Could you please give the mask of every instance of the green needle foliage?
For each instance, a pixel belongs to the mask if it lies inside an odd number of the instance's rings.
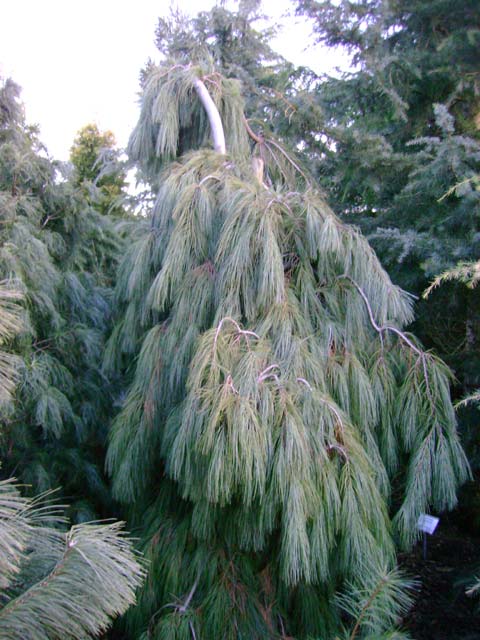
[[[77,640],[96,636],[107,628],[115,617],[123,613],[135,600],[135,591],[143,581],[144,573],[132,546],[121,530],[122,523],[104,524],[93,523],[74,526],[70,531],[64,532],[65,518],[61,517],[60,508],[48,503],[49,494],[34,499],[23,497],[12,479],[0,481],[0,639],[44,640],[67,639]],[[22,312],[19,302],[24,296],[3,283],[0,287],[0,336],[2,344],[8,349],[15,335],[21,332],[23,323]],[[7,356],[8,352],[2,352],[0,359],[0,375],[2,394],[0,401],[1,408],[12,401],[12,395],[16,380],[15,369]]]
[[[65,639],[78,640],[96,637],[110,625],[112,620],[135,602],[135,590],[143,582],[143,570],[133,549],[121,530],[122,523],[102,524],[93,523],[77,525],[64,532],[64,519],[57,508],[43,504],[41,500],[22,497],[11,479],[0,483],[0,639],[5,640],[56,640]]]
[[[23,321],[23,313],[21,308],[18,303],[23,297],[19,290],[14,289],[8,281],[0,282],[0,392],[0,405],[6,407],[11,406],[15,386],[18,379],[21,362],[19,358],[9,352],[4,350],[4,346],[10,342],[13,337],[17,334]]]
[[[91,520],[104,513],[109,497],[102,471],[103,462],[102,451],[112,399],[111,390],[100,370],[104,334],[108,327],[113,278],[120,246],[119,237],[109,217],[98,212],[91,198],[86,198],[83,186],[73,183],[64,168],[50,159],[39,141],[36,130],[26,124],[18,86],[8,79],[0,88],[0,280],[13,281],[24,297],[25,322],[21,331],[17,331],[8,356],[0,354],[0,359],[17,364],[18,385],[13,402],[1,406],[2,429],[0,435],[0,451],[3,461],[2,472],[4,479],[14,475],[33,488],[36,493],[61,486],[72,499],[72,514],[76,520]],[[4,315],[4,325],[0,326],[0,340],[8,339],[17,322],[18,313],[9,308],[9,315]],[[0,377],[0,393],[3,399],[11,393],[12,375],[10,370],[4,383]],[[9,305],[12,293],[3,287],[0,293],[2,309]]]
[[[103,524],[95,523],[76,525],[65,533],[65,519],[61,514],[61,508],[50,503],[51,495],[47,494],[34,499],[23,497],[12,479],[0,481],[0,639],[5,640],[62,640],[66,639],[77,640],[95,637],[109,626],[112,620],[135,602],[135,590],[142,584],[144,572],[131,542],[126,539],[121,529],[122,523]],[[19,301],[24,302],[24,295],[3,283],[0,287],[0,341],[7,350],[1,352],[0,361],[0,409],[12,402],[12,395],[17,378],[15,366],[21,359],[8,357],[13,338],[23,330],[24,319]]]
[[[402,615],[407,613],[413,603],[412,590],[418,585],[413,581],[409,580],[397,569],[386,571],[378,567],[377,572],[368,571],[370,583],[366,582],[361,588],[355,583],[348,584],[346,591],[337,598],[338,605],[355,621],[351,628],[344,632],[344,638],[350,640],[357,638],[376,640],[391,638],[399,640],[408,637],[402,632],[392,629]]]
[[[449,393],[449,371],[433,354],[423,351],[416,339],[402,329],[413,319],[411,298],[393,284],[359,231],[340,222],[302,171],[295,181],[268,161],[261,173],[262,139],[250,140],[244,122],[240,87],[232,78],[226,79],[207,63],[183,65],[171,59],[145,77],[141,113],[129,150],[158,192],[150,218],[140,224],[120,268],[116,293],[118,320],[107,347],[105,368],[124,372],[128,386],[122,409],[113,422],[107,460],[115,497],[128,505],[133,523],[141,527],[142,547],[152,567],[139,603],[128,619],[131,636],[147,639],[333,637],[342,630],[342,608],[359,621],[351,636],[398,638],[388,627],[405,603],[394,568],[394,541],[408,548],[416,539],[419,513],[453,508],[456,488],[468,475],[468,466],[459,443]],[[197,88],[199,78],[209,90],[225,127],[227,155],[209,150],[210,129]],[[292,168],[298,163],[288,153],[278,152]],[[338,601],[337,594],[349,585],[348,595]]]

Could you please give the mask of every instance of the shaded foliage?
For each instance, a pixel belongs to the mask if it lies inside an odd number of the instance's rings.
[[[15,397],[9,408],[2,406],[1,452],[4,478],[14,474],[38,491],[61,486],[74,501],[73,509],[78,520],[90,520],[97,508],[108,503],[109,499],[101,468],[102,462],[101,447],[104,440],[111,399],[109,388],[100,370],[103,340],[110,312],[110,292],[119,246],[119,238],[108,218],[100,214],[85,198],[81,190],[63,176],[62,167],[50,159],[38,139],[36,130],[26,125],[18,87],[8,79],[0,90],[0,211],[2,223],[0,231],[0,277],[13,281],[25,298],[25,325],[11,349],[22,366]]]
[[[32,499],[23,497],[12,479],[0,481],[0,634],[2,638],[40,640],[67,638],[78,639],[96,636],[108,627],[114,617],[122,613],[135,601],[135,590],[142,582],[144,573],[130,542],[125,539],[121,530],[121,523],[107,525],[95,523],[77,525],[65,533],[66,520],[61,514],[61,507],[53,505],[51,493]],[[14,336],[22,331],[23,325],[20,302],[25,296],[4,283],[0,287],[0,340],[4,349],[0,357],[1,409],[12,402],[17,369],[22,364],[19,357],[6,358]]]

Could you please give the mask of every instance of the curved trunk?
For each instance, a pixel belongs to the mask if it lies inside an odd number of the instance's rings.
[[[224,131],[220,115],[216,106],[205,85],[201,79],[197,78],[194,82],[194,86],[200,100],[207,114],[209,121],[211,127],[215,151],[223,155],[226,155],[226,147]]]

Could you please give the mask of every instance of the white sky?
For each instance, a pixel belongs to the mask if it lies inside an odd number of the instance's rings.
[[[9,77],[23,87],[22,98],[26,105],[27,122],[40,124],[41,139],[46,145],[51,155],[57,159],[66,160],[76,132],[87,123],[95,121],[101,130],[109,129],[114,132],[119,146],[125,146],[136,121],[138,111],[137,100],[139,72],[149,57],[158,61],[157,51],[153,43],[157,20],[160,14],[168,15],[170,2],[160,0],[16,0],[3,3],[0,27],[0,76]],[[333,67],[319,48],[305,52],[309,29],[305,24],[294,25],[295,20],[290,18],[284,33],[274,47],[285,57],[295,63],[309,65],[317,70],[326,71]],[[182,11],[192,13],[209,8],[215,4],[214,0],[179,0],[178,5]],[[278,17],[290,7],[289,0],[264,0],[263,9],[266,14]]]

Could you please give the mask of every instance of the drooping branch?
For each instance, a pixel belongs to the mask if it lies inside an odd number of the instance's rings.
[[[345,274],[340,277],[349,281],[356,289],[362,298],[366,306],[370,321],[373,327],[378,333],[381,338],[385,332],[390,332],[396,334],[413,352],[417,354],[422,365],[423,369],[427,395],[430,402],[433,414],[436,412],[435,405],[431,390],[427,365],[427,357],[426,353],[417,347],[408,337],[404,332],[391,325],[380,325],[376,322],[371,305],[366,294],[357,282],[348,275]]]
[[[370,321],[373,327],[380,335],[388,331],[396,334],[403,341],[418,355],[422,358],[424,356],[424,352],[419,349],[407,336],[406,334],[395,327],[390,325],[383,325],[381,326],[376,322],[371,305],[365,293],[358,283],[349,276],[345,274],[339,277],[349,281],[356,289],[362,298],[366,306]]]
[[[178,611],[182,613],[186,612],[195,593],[198,585],[199,578],[197,577],[184,603],[179,607]]]
[[[278,160],[276,160],[275,154],[272,148],[273,147],[281,153],[285,159],[303,178],[308,185],[309,183],[309,179],[299,165],[296,163],[291,155],[285,151],[283,147],[272,139],[267,139],[261,134],[256,134],[251,127],[246,117],[244,115],[243,119],[246,131],[250,138],[257,144],[266,149],[267,149],[278,165],[280,164]]]
[[[248,121],[246,117],[244,116],[243,118],[246,130],[249,136],[253,140],[258,144],[263,144],[265,141],[263,136],[255,134],[255,133],[250,126]]]
[[[268,143],[277,149],[294,168],[302,177],[305,181],[308,186],[310,181],[307,176],[302,170],[298,164],[294,161],[290,154],[288,154],[276,141],[269,139]],[[270,151],[272,154],[271,150]]]
[[[219,323],[216,330],[214,341],[214,347],[215,349],[223,324],[226,322],[231,322],[236,327],[238,336],[242,336],[246,338],[248,344],[248,337],[252,337],[259,340],[259,336],[255,332],[247,330],[242,330],[240,326],[237,321],[230,317],[224,317]]]
[[[218,110],[204,83],[199,77],[194,80],[194,86],[198,96],[207,114],[212,132],[214,148],[217,153],[224,155],[226,154],[226,145],[224,131],[222,121]]]

